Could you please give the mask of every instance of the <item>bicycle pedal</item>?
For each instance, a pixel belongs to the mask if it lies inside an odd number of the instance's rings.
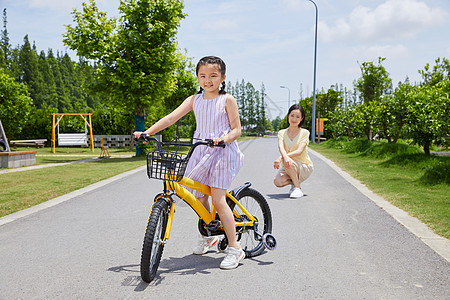
[[[219,229],[221,224],[220,221],[221,220],[213,220],[208,224],[206,224],[206,228],[209,230],[214,231]]]

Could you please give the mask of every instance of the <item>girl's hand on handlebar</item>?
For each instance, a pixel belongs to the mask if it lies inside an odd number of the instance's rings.
[[[139,139],[141,135],[143,132],[142,132],[137,131],[133,132],[135,139]]]
[[[224,144],[225,143],[223,139],[219,138],[213,138],[214,145]]]

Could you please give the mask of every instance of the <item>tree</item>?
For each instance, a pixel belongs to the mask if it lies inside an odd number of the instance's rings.
[[[42,97],[42,102],[53,107],[57,107],[57,100],[58,96],[56,90],[56,85],[54,79],[53,72],[52,72],[44,51],[41,51],[38,60],[38,69],[42,76],[44,87]]]
[[[435,67],[434,65],[432,69],[430,69],[430,65],[427,63],[423,70],[419,70],[419,72],[422,76],[425,85],[433,86],[442,81],[445,79],[449,79],[450,77],[450,62],[448,59],[444,58],[443,59],[437,58],[435,61]]]
[[[195,72],[195,67],[190,60],[180,57],[180,63],[176,68],[175,72],[176,84],[176,88],[172,94],[164,100],[165,111],[162,112],[165,115],[177,108],[186,98],[196,93],[198,86],[197,78],[194,76]],[[180,136],[192,136],[195,130],[195,117],[193,111],[176,123],[175,135]],[[152,123],[158,120],[161,116],[155,109],[153,113],[146,118]],[[188,130],[181,130],[180,126]]]
[[[427,85],[416,87],[413,91],[409,93],[410,101],[408,101],[408,109],[409,113],[406,120],[407,126],[408,136],[413,139],[413,142],[423,147],[426,154],[430,154],[430,148],[433,143],[448,146],[449,130],[450,100],[449,96],[450,92],[450,79],[445,79],[432,87]]]
[[[412,139],[414,143],[423,146],[425,154],[430,154],[430,148],[432,144],[444,145],[448,147],[449,139],[449,131],[450,97],[450,63],[448,59],[442,59],[438,58],[435,62],[436,64],[431,70],[429,64],[425,65],[424,70],[418,70],[424,80],[423,84],[414,88],[409,90],[405,97],[407,98],[407,115],[405,119],[408,137]]]
[[[34,104],[39,109],[44,102],[43,94],[44,92],[44,82],[39,69],[38,63],[38,59],[36,53],[35,46],[32,48],[27,35],[24,38],[24,44],[21,48],[19,52],[19,61],[20,69],[19,82],[24,83],[28,86],[28,88],[30,95],[33,100]]]
[[[378,60],[378,65],[376,65],[372,62],[365,62],[360,66],[362,75],[354,84],[356,89],[359,93],[360,98],[362,99],[364,104],[367,105],[371,102],[376,100],[379,101],[381,97],[389,93],[392,89],[392,82],[390,78],[389,79],[389,74],[382,65],[382,62],[386,59],[379,57]],[[372,138],[372,120],[366,119],[365,131],[369,140],[373,139]],[[371,115],[365,114],[363,115],[371,117],[369,116]]]
[[[26,85],[17,82],[5,72],[4,68],[0,68],[0,119],[2,122],[6,134],[9,139],[22,131],[32,107],[32,100],[29,96]]]
[[[276,131],[280,129],[278,127],[281,121],[281,119],[278,115],[274,120],[271,121],[273,122],[271,122],[273,130]]]
[[[355,84],[355,88],[359,93],[360,98],[362,99],[364,104],[367,104],[372,101],[380,99],[384,95],[388,93],[392,87],[392,82],[387,71],[382,65],[382,62],[386,59],[379,57],[378,60],[378,65],[376,65],[372,62],[363,62],[360,67],[362,74],[361,78],[358,79]]]
[[[3,11],[3,30],[1,31],[0,40],[0,67],[2,67],[6,69],[8,67],[8,63],[10,50],[10,46],[7,28],[7,14],[6,7]]]
[[[79,56],[94,62],[96,66],[94,74],[95,78],[90,87],[93,92],[104,95],[112,105],[134,112],[137,117],[137,124],[143,125],[143,118],[150,107],[155,106],[170,95],[175,90],[176,78],[174,72],[180,63],[180,55],[177,55],[175,38],[180,22],[185,16],[182,12],[184,2],[177,0],[122,0],[119,7],[120,19],[108,18],[105,13],[99,11],[94,0],[90,0],[89,5],[83,3],[82,13],[74,10],[73,14],[75,26],[66,25],[67,30],[62,41],[71,49],[77,51]]]

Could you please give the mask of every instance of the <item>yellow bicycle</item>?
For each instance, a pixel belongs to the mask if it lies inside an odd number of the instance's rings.
[[[183,176],[190,157],[197,146],[203,145],[211,147],[215,146],[212,140],[199,140],[193,144],[182,143],[178,141],[162,142],[151,136],[142,134],[138,141],[148,142],[152,141],[156,143],[158,149],[147,154],[147,173],[149,178],[163,180],[163,192],[155,197],[151,207],[143,244],[140,266],[141,277],[146,282],[151,282],[156,275],[165,243],[169,239],[175,208],[173,196],[174,194],[187,203],[199,216],[198,228],[200,233],[205,236],[225,235],[218,244],[218,250],[222,251],[226,249],[228,242],[218,215],[213,205],[210,212],[184,187],[187,187],[211,196],[210,187]],[[272,217],[270,208],[265,198],[255,189],[249,188],[252,184],[248,182],[226,193],[228,204],[232,210],[235,220],[237,238],[246,253],[246,258],[252,257],[262,254],[265,248],[272,250],[276,248],[276,240],[272,234]],[[189,147],[188,154],[180,152],[180,147]],[[216,147],[225,147],[225,143],[219,143]]]

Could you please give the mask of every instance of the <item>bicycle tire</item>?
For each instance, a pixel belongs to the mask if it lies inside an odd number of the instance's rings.
[[[150,215],[145,234],[141,256],[140,271],[142,280],[148,283],[154,279],[161,259],[164,246],[163,241],[167,225],[169,210],[168,211],[169,204],[163,199],[161,199],[153,204],[152,210]]]
[[[270,208],[266,199],[257,191],[251,188],[246,188],[237,195],[237,199],[243,207],[259,221],[255,231],[255,227],[248,229],[241,229],[237,228],[237,238],[245,252],[247,258],[254,257],[262,254],[265,248],[262,238],[265,233],[272,233],[272,217]],[[246,214],[241,213],[239,208],[233,202],[233,209],[236,209],[241,218],[236,218],[236,221],[242,221],[243,218],[247,219]]]

